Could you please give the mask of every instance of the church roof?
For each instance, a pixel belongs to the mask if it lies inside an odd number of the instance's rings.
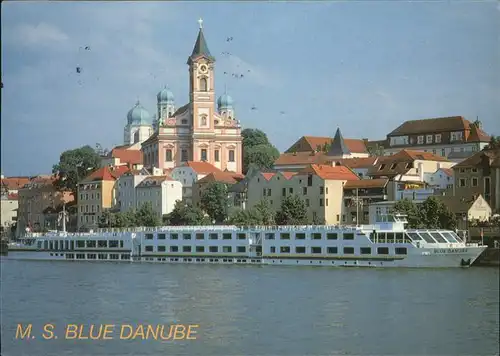
[[[209,50],[203,33],[203,29],[201,28],[200,28],[196,42],[191,55],[188,60],[188,64],[189,64],[194,60],[200,57],[205,57],[211,61],[215,61],[215,59],[211,54]]]
[[[350,151],[345,143],[339,128],[338,127],[336,133],[332,142],[328,153],[327,156],[341,156],[351,154],[351,151]]]

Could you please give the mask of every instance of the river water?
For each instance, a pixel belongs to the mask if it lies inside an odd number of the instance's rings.
[[[499,270],[492,268],[446,269],[381,269],[259,266],[235,266],[61,262],[1,260],[2,331],[2,356],[37,355],[264,355],[497,355],[499,348]],[[124,324],[135,326],[142,324],[199,324],[193,340],[164,341],[151,339],[121,340],[117,330],[112,340],[77,340],[65,338],[65,327],[70,324],[114,324],[117,329]],[[17,324],[31,324],[33,336],[29,339],[16,338]],[[56,339],[45,340],[41,337],[44,324],[53,323]]]

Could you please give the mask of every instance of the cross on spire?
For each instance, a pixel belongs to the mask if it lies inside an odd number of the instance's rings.
[[[198,21],[200,30],[201,29],[203,28],[203,21],[201,17],[200,18]]]

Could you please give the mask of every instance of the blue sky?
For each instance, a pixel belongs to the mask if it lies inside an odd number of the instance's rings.
[[[126,114],[138,98],[151,113],[155,113],[156,93],[167,83],[174,93],[178,107],[188,101],[188,69],[186,62],[196,39],[199,17],[203,18],[205,35],[211,52],[216,58],[216,95],[222,94],[225,83],[235,102],[236,113],[243,126],[262,129],[280,150],[284,150],[302,135],[333,136],[338,125],[346,138],[380,139],[405,120],[458,115],[474,120],[478,115],[488,133],[500,134],[500,8],[499,1],[483,2],[435,1],[431,2],[359,1],[355,2],[280,2],[268,3],[246,2],[115,2],[2,2],[1,24],[2,61],[1,144],[1,168],[4,175],[31,175],[48,173],[62,151],[86,144],[111,147],[122,143]],[[245,78],[237,80],[222,73],[246,70]],[[77,75],[75,67],[82,66],[82,73]],[[228,36],[235,38],[232,42],[225,42]],[[231,52],[232,56],[223,56],[221,52]],[[91,51],[79,50],[90,45]]]

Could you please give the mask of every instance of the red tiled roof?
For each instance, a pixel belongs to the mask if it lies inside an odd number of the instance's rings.
[[[225,171],[221,171],[219,172],[215,172],[211,173],[196,182],[203,184],[203,183],[216,182],[220,182],[230,184],[234,184],[242,180],[245,177],[241,174]]]
[[[339,159],[331,161],[332,165],[334,163],[346,166],[352,169],[361,168],[369,168],[373,166],[378,161],[379,157],[367,157],[365,158],[353,158]]]
[[[332,142],[333,138],[331,137],[305,136],[301,136],[290,148],[285,151],[285,153],[298,152],[307,152],[316,151],[318,146],[323,146]],[[367,149],[364,140],[360,139],[350,139],[344,138],[344,141],[348,149],[353,153],[367,153]]]
[[[143,188],[141,187],[146,187],[152,185],[160,185],[162,182],[167,181],[173,181],[173,179],[171,177],[167,176],[150,176],[146,178],[136,187]]]
[[[357,189],[370,188],[382,188],[386,186],[389,181],[389,179],[385,178],[383,179],[369,179],[351,180],[347,181],[344,185],[344,189],[354,189],[359,188]]]
[[[352,170],[347,167],[343,166],[338,166],[320,165],[312,164],[299,172],[299,174],[305,174],[312,173],[316,175],[325,180],[359,180],[359,178]]]
[[[127,166],[118,166],[110,168],[108,165],[104,167],[100,168],[93,172],[83,180],[83,182],[94,181],[113,181],[119,178],[119,177],[130,170]]]
[[[188,161],[183,165],[191,168],[198,174],[208,174],[216,172],[222,172],[220,169],[207,162]]]
[[[7,177],[1,179],[1,184],[9,190],[17,190],[21,188],[26,184],[30,183],[30,178],[28,177]]]
[[[452,116],[450,117],[446,117],[406,121],[386,136],[394,136],[418,134],[433,133],[444,132],[461,131],[466,133],[466,142],[489,142],[490,138],[482,129],[477,127],[468,120],[461,116]]]
[[[325,153],[321,152],[314,152],[310,151],[308,152],[286,153],[281,154],[279,158],[273,163],[276,166],[300,165],[315,164],[320,164],[326,161],[326,157]]]
[[[262,173],[261,173],[264,178],[268,181],[277,173],[271,172],[264,172]]]
[[[135,150],[123,148],[115,148],[110,152],[111,157],[120,159],[120,163],[127,164],[135,165],[136,164],[142,164],[143,160],[143,154],[141,150]]]
[[[410,161],[418,160],[435,161],[446,162],[450,162],[447,158],[440,156],[434,154],[429,152],[409,150],[404,149],[393,155],[389,156],[384,156],[383,160],[388,161],[396,161],[394,160],[402,161],[412,160]]]

